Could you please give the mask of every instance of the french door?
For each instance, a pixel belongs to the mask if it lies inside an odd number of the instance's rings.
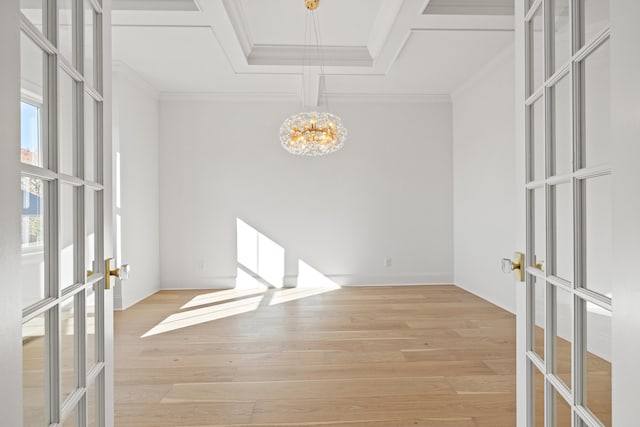
[[[523,48],[520,100],[524,117],[524,182],[522,189],[525,201],[526,233],[526,263],[523,301],[519,305],[519,351],[524,352],[519,363],[520,388],[519,425],[534,426],[598,427],[612,425],[612,320],[616,297],[614,292],[613,181],[612,157],[610,52],[611,48],[610,5],[608,0],[518,0],[520,12],[516,19],[521,19],[518,44]]]
[[[110,346],[112,295],[104,289],[109,279],[105,274],[105,229],[105,213],[110,207],[110,172],[105,170],[105,128],[103,3],[99,0],[22,0],[19,7],[20,113],[20,158],[2,160],[18,162],[21,173],[19,184],[21,197],[20,226],[21,248],[20,283],[13,289],[21,294],[22,328],[22,420],[23,426],[104,426],[110,423],[111,350]]]

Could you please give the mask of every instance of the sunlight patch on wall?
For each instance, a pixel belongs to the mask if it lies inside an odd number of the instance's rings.
[[[285,264],[285,252],[284,248],[237,217],[237,260],[238,264],[258,276],[268,284],[277,288],[281,288],[283,284]],[[240,281],[240,275],[237,280]]]

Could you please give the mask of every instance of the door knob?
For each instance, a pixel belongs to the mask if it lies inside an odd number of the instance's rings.
[[[514,260],[512,261],[511,259],[505,258],[502,261],[502,271],[505,273],[515,272],[515,276],[518,281],[524,281],[525,258],[524,254],[520,252],[516,252],[514,255]]]
[[[110,277],[117,277],[121,280],[125,280],[129,278],[130,267],[128,264],[124,264],[117,268],[112,268],[111,264],[112,264],[114,258],[109,258],[105,260],[105,277],[106,275],[105,289],[110,289]]]
[[[502,258],[502,269],[503,273],[509,273],[514,270],[516,279],[522,282],[525,280],[525,254],[517,251],[514,255],[514,260],[506,258]],[[543,272],[543,266],[544,260],[539,263],[535,263],[535,267]]]
[[[105,260],[105,273],[106,278],[105,289],[110,289],[110,277],[117,277],[121,280],[126,280],[129,278],[130,266],[129,264],[123,264],[118,268],[112,269],[111,264],[114,258],[109,258]],[[91,270],[87,270],[87,276],[91,276],[95,272]]]

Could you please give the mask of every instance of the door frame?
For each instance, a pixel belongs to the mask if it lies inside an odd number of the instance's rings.
[[[22,344],[21,340],[22,320],[22,296],[19,290],[21,257],[20,213],[21,209],[19,184],[20,180],[20,52],[20,4],[19,0],[5,0],[0,3],[0,57],[2,61],[0,68],[0,145],[0,196],[2,200],[0,207],[0,346],[0,376],[3,380],[3,385],[0,389],[0,412],[7,425],[22,425]]]

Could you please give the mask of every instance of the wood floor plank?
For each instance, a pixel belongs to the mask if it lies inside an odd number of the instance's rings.
[[[426,286],[344,288],[321,293],[282,293],[288,290],[161,291],[128,310],[115,314],[116,425],[125,427],[208,426],[334,426],[395,427],[412,426],[443,427],[515,426],[515,316],[452,285]]]

